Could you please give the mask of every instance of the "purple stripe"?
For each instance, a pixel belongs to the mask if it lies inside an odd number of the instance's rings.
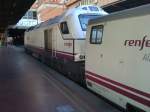
[[[56,57],[63,58],[70,60],[73,60],[74,58],[74,56],[70,56],[65,54],[59,53],[57,51],[56,56]]]
[[[127,97],[133,99],[131,100],[137,101],[137,102],[149,107],[150,107],[150,101],[138,96],[128,92],[119,88],[105,82],[97,79],[88,75],[86,75],[86,78],[97,83],[98,84],[103,86],[114,91]]]
[[[150,94],[136,89],[125,85],[115,81],[107,78],[100,75],[98,75],[89,71],[86,71],[86,73],[90,74],[96,77],[104,80],[116,85],[129,90],[136,93],[146,97],[149,98],[150,98]]]
[[[74,60],[74,56],[73,53],[71,53],[60,51],[55,51],[57,50],[53,51],[56,52],[56,57],[60,58],[64,58],[68,60]],[[29,46],[25,46],[28,48],[32,49],[33,51],[41,54],[42,53],[46,51],[41,47],[36,48],[38,47]],[[52,53],[52,50],[48,50],[48,52]]]
[[[52,50],[48,49],[48,51],[53,52],[51,51],[55,52],[53,51],[63,53],[65,54],[74,55],[73,53],[61,51],[56,50]]]

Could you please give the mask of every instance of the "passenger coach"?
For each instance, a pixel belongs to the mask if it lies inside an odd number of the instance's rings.
[[[125,109],[129,112],[150,112],[150,53],[150,5],[144,6],[120,12],[115,13],[102,17],[97,18],[90,21],[87,32],[86,49],[86,60],[85,64],[86,74],[86,83],[88,88],[103,96],[113,102]]]

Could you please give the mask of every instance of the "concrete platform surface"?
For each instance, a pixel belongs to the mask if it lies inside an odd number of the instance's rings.
[[[24,53],[24,50],[20,48],[14,47],[2,47],[4,48],[0,48],[0,112],[118,112],[120,111],[105,102],[98,97],[71,81],[65,78],[58,73],[45,66],[45,65],[39,62],[32,57]]]

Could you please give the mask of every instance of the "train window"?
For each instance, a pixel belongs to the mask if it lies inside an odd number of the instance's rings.
[[[37,19],[37,15],[36,11],[28,11],[23,17],[23,19]]]
[[[62,22],[60,25],[60,27],[62,34],[69,34],[69,30],[68,27],[67,22]]]
[[[33,11],[33,19],[37,19],[37,15],[36,11]]]
[[[89,9],[92,11],[99,11],[99,9],[97,7],[89,6]]]
[[[93,19],[101,15],[88,15],[82,14],[78,16],[80,17],[79,18],[82,30],[85,31],[87,30],[88,21],[91,19]]]
[[[97,26],[93,26],[91,30],[90,43],[93,44],[101,44],[102,43],[103,29],[103,25],[99,25]]]
[[[82,9],[84,10],[88,10],[87,7],[83,7]]]
[[[33,19],[33,13],[34,12],[30,11],[28,13],[28,19]]]

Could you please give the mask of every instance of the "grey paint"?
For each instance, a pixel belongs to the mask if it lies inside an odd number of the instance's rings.
[[[56,24],[59,23],[62,18],[63,18],[64,14],[61,15],[56,17],[48,20],[37,25],[28,29],[27,31],[30,31],[41,28],[52,25],[52,24]]]
[[[119,19],[123,19],[126,18],[139,16],[148,15],[150,14],[150,4],[149,4],[147,5],[146,5],[130,9],[129,9],[122,11],[116,12],[109,15],[104,16],[100,17],[99,17],[95,19],[90,20],[89,22],[90,26],[91,24],[95,24],[101,22],[111,21]]]

